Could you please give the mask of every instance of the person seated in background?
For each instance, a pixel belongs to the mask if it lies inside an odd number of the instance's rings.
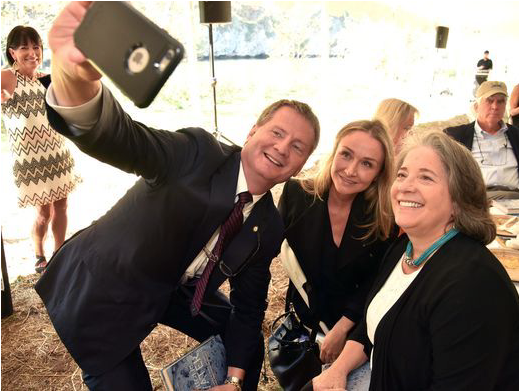
[[[351,333],[341,354],[331,367],[313,379],[313,390],[345,389],[347,374],[371,359],[370,390],[518,390],[519,384],[519,296],[505,269],[485,245],[495,238],[496,228],[489,213],[486,189],[479,167],[467,150],[441,131],[410,136],[397,162],[397,174],[391,189],[391,201],[396,223],[406,231],[387,252],[368,298],[363,320]]]
[[[391,141],[382,123],[377,121],[357,121],[346,125],[336,135],[333,152],[324,160],[316,171],[300,178],[289,180],[285,185],[278,206],[286,228],[285,235],[289,245],[294,252],[307,279],[306,289],[309,297],[309,309],[291,282],[287,294],[287,301],[293,303],[296,313],[305,326],[311,329],[321,320],[330,330],[326,335],[322,344],[320,356],[323,363],[333,362],[342,351],[348,332],[361,318],[366,296],[385,252],[394,236],[395,228],[390,211],[389,189],[392,178],[394,162]]]
[[[519,128],[504,122],[503,118],[506,108],[508,94],[505,83],[497,81],[486,81],[477,89],[475,106],[476,120],[471,123],[448,128],[443,131],[467,147],[472,153],[481,170],[487,189],[487,198],[492,199],[519,199]]]
[[[374,118],[383,122],[386,126],[393,143],[395,151],[395,155],[399,154],[403,140],[407,134],[414,125],[415,119],[419,113],[415,107],[404,101],[394,98],[388,98],[381,101],[375,113]]]

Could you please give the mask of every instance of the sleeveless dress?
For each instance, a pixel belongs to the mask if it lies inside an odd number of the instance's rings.
[[[3,121],[8,131],[10,148],[13,160],[13,172],[15,183],[18,189],[18,203],[20,207],[44,205],[52,203],[66,197],[75,187],[80,178],[75,176],[73,172],[74,162],[63,136],[57,133],[50,125],[46,115],[45,98],[46,89],[38,79],[33,80],[15,71],[17,80],[15,89],[10,99],[2,104]]]

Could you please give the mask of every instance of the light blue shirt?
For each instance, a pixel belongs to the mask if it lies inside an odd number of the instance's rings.
[[[501,127],[495,134],[491,134],[483,130],[476,119],[474,136],[472,148],[472,155],[480,167],[485,183],[487,186],[505,186],[511,189],[519,189],[519,185],[518,164],[510,142],[506,134],[508,129],[507,125],[503,122]]]

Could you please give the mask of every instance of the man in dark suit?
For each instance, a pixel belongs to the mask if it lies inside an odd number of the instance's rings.
[[[509,124],[504,123],[503,118],[505,112],[507,99],[507,89],[505,83],[496,81],[486,81],[477,89],[475,108],[477,115],[476,121],[471,123],[445,129],[444,131],[469,149],[480,167],[487,187],[487,195],[489,199],[519,199],[519,128]]]
[[[49,42],[53,55],[52,83],[47,92],[48,114],[54,129],[73,140],[82,151],[100,160],[142,177],[104,216],[68,240],[54,256],[36,288],[62,341],[83,371],[83,378],[90,390],[144,390],[152,387],[139,347],[140,343],[158,323],[166,324],[200,341],[219,333],[224,340],[228,369],[227,381],[217,389],[256,389],[264,354],[261,327],[266,307],[270,261],[277,255],[283,236],[283,223],[273,203],[270,188],[298,172],[318,143],[320,124],[308,105],[295,101],[281,100],[266,108],[249,133],[243,149],[222,144],[201,128],[188,128],[173,132],[153,129],[130,119],[99,80],[100,76],[74,46],[72,36],[88,5],[75,1],[66,7],[54,22],[49,34]],[[229,300],[216,289],[228,278],[231,289]]]

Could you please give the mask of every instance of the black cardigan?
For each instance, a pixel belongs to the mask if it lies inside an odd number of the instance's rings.
[[[316,320],[315,314],[326,315],[337,320],[344,315],[355,322],[360,321],[368,293],[384,254],[392,240],[383,241],[374,239],[360,240],[368,230],[362,226],[372,220],[372,214],[367,211],[367,203],[361,193],[354,200],[338,253],[334,274],[336,278],[336,286],[341,288],[343,300],[339,301],[328,298],[322,299],[323,295],[317,295],[315,288],[323,263],[321,254],[325,231],[331,229],[325,226],[330,221],[327,217],[327,194],[324,201],[317,199],[303,190],[297,181],[291,179],[285,185],[278,207],[286,228],[285,235],[289,244],[294,252],[308,281],[305,287],[309,295],[311,311],[309,312],[304,302],[291,284],[287,296],[294,294],[292,301],[297,314],[307,326],[312,327]],[[327,323],[330,329],[334,326],[325,318],[320,318]]]
[[[430,389],[451,390],[519,390],[519,298],[516,290],[503,267],[486,247],[460,232],[436,252],[426,263],[415,279],[381,320],[376,330],[370,390],[426,390]],[[405,234],[389,250],[368,298],[366,308],[385,282],[404,251],[408,239]],[[366,333],[365,318],[352,333],[350,339],[362,342],[369,357],[372,347]]]

